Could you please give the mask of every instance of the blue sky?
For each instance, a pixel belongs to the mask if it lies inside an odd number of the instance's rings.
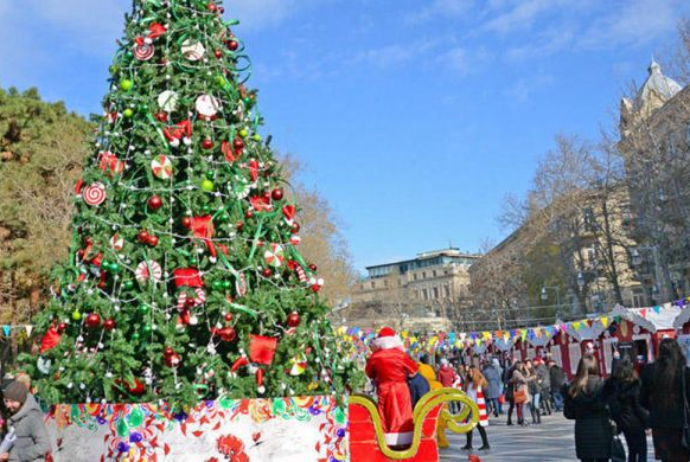
[[[227,15],[242,19],[236,32],[246,43],[254,65],[252,85],[260,89],[260,107],[267,120],[265,131],[274,135],[274,146],[301,159],[308,166],[300,179],[321,191],[336,211],[358,267],[413,256],[416,252],[446,247],[450,241],[461,249],[477,250],[486,237],[497,241],[505,236],[496,221],[505,193],[526,191],[538,158],[551,147],[554,135],[560,132],[595,138],[602,124],[612,124],[622,90],[631,79],[643,80],[652,54],[662,55],[673,41],[678,17],[690,15],[690,1],[674,0],[226,0]],[[131,0],[0,0],[0,86],[37,87],[48,100],[65,100],[69,108],[84,114],[97,111],[106,87],[107,68],[123,26],[123,15],[131,6]]]

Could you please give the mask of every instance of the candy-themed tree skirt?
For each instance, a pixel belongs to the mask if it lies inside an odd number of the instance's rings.
[[[267,461],[332,462],[349,460],[347,428],[347,413],[332,397],[299,397],[289,398],[240,400],[224,399],[204,402],[186,413],[171,413],[169,408],[155,404],[105,404],[57,405],[46,420],[55,450],[54,457],[56,462],[89,462],[104,461],[139,462],[174,461],[197,462],[254,462]]]

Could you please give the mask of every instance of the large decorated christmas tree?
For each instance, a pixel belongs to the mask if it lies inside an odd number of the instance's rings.
[[[152,402],[164,400],[185,405],[219,396],[243,398],[342,394],[355,372],[354,364],[339,355],[331,326],[325,318],[328,308],[318,297],[323,281],[316,275],[316,266],[305,261],[298,250],[300,226],[292,193],[281,179],[280,166],[259,130],[262,120],[256,105],[256,92],[245,86],[250,65],[242,43],[230,30],[237,22],[224,20],[224,10],[216,0],[134,0],[133,12],[126,17],[126,31],[110,69],[110,89],[103,102],[104,114],[94,143],[93,155],[76,187],[71,254],[68,262],[55,271],[52,303],[37,319],[38,330],[45,333],[34,375],[40,396],[50,402]]]

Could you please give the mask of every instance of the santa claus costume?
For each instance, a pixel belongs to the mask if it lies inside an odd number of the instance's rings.
[[[372,341],[372,354],[367,363],[365,371],[368,377],[376,381],[378,390],[378,410],[383,422],[386,443],[390,446],[402,446],[411,444],[414,428],[411,398],[407,382],[407,377],[416,374],[418,367],[416,363],[405,353],[402,342],[393,329],[385,327],[379,333],[376,339]]]

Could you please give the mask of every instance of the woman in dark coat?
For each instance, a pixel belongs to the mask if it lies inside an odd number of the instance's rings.
[[[599,374],[599,367],[597,359],[591,355],[584,355],[579,364],[577,374],[570,385],[564,386],[563,395],[565,400],[564,415],[567,419],[575,420],[575,432],[576,452],[578,459],[584,462],[597,462],[609,460],[613,435],[613,430],[610,423],[608,409],[603,390],[604,383]]]
[[[624,434],[628,449],[628,462],[647,462],[647,443],[645,430],[647,425],[648,413],[640,404],[640,382],[630,359],[625,358],[619,361],[613,371],[613,376],[606,382],[605,393],[608,399],[611,416],[616,423],[617,429]]]
[[[690,452],[682,446],[683,413],[686,399],[690,400],[690,370],[685,365],[686,361],[676,340],[672,339],[663,339],[659,346],[659,357],[656,362],[645,367],[642,372],[641,381],[640,401],[642,406],[649,411],[648,424],[652,429],[655,452],[657,458],[665,462],[685,462],[690,461]],[[683,377],[685,381],[685,400],[682,392],[683,388]]]

